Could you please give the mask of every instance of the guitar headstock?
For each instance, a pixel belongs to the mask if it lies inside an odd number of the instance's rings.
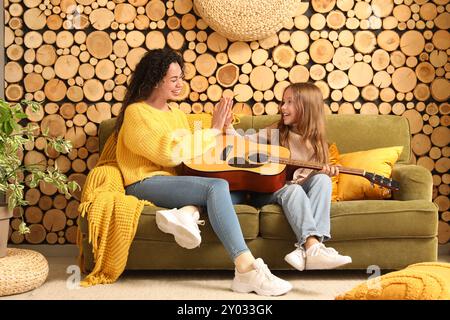
[[[364,177],[370,181],[372,183],[391,190],[399,190],[400,188],[400,184],[396,181],[392,179],[384,177],[384,176],[369,172],[364,172]]]

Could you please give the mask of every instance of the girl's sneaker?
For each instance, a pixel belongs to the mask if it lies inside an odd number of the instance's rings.
[[[284,259],[288,263],[296,269],[302,272],[305,268],[306,260],[306,255],[305,251],[303,247],[296,244],[294,245],[298,248],[297,249],[286,255]]]
[[[351,257],[347,256],[340,255],[336,250],[332,248],[328,248],[322,243],[317,243],[310,247],[306,252],[306,259],[305,270],[316,270],[333,269],[352,262]]]

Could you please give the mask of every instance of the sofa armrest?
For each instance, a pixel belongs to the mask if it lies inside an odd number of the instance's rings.
[[[393,166],[392,174],[392,178],[400,183],[400,190],[393,192],[393,199],[398,200],[423,200],[432,201],[432,191],[433,185],[431,173],[423,167],[416,165],[405,165],[397,164]]]

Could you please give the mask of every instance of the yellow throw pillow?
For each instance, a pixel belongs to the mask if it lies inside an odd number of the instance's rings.
[[[387,178],[391,177],[392,167],[398,159],[403,149],[403,146],[396,146],[394,147],[381,148],[344,154],[339,155],[338,165],[345,167],[360,169],[381,175]],[[340,174],[339,176],[337,201],[369,199],[386,199],[391,197],[391,193],[389,189],[382,188],[376,185],[372,186],[370,182],[363,177],[346,174]]]
[[[336,297],[336,300],[450,300],[450,263],[425,262],[411,265],[404,269],[386,274],[382,276],[371,279],[357,286],[348,292]]]
[[[339,152],[337,147],[335,143],[332,143],[329,147],[329,163],[330,165],[334,165],[338,164],[339,156]],[[338,193],[338,187],[339,175],[331,177],[332,183],[332,201],[337,201]]]

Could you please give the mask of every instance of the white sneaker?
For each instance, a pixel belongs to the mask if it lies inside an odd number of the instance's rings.
[[[288,263],[296,269],[302,272],[305,268],[306,259],[306,255],[305,251],[303,247],[296,244],[297,249],[286,255],[284,259]]]
[[[245,273],[240,273],[235,269],[235,275],[231,287],[233,291],[241,293],[249,293],[255,291],[258,295],[271,296],[276,296],[285,294],[292,289],[292,285],[288,282],[272,274],[262,259],[258,258],[252,263],[255,269]]]
[[[306,252],[306,263],[305,270],[316,270],[333,269],[343,265],[351,263],[352,261],[351,257],[347,256],[343,256],[339,254],[336,250],[332,248],[328,248],[322,243],[317,243],[310,247]]]
[[[198,247],[201,242],[200,229],[199,231],[198,225],[205,225],[205,220],[199,220],[199,213],[195,206],[187,206],[179,209],[161,210],[156,212],[156,222],[159,229],[163,232],[173,234],[176,242],[182,247],[188,249],[192,249]],[[193,210],[191,207],[195,208],[197,210]]]

